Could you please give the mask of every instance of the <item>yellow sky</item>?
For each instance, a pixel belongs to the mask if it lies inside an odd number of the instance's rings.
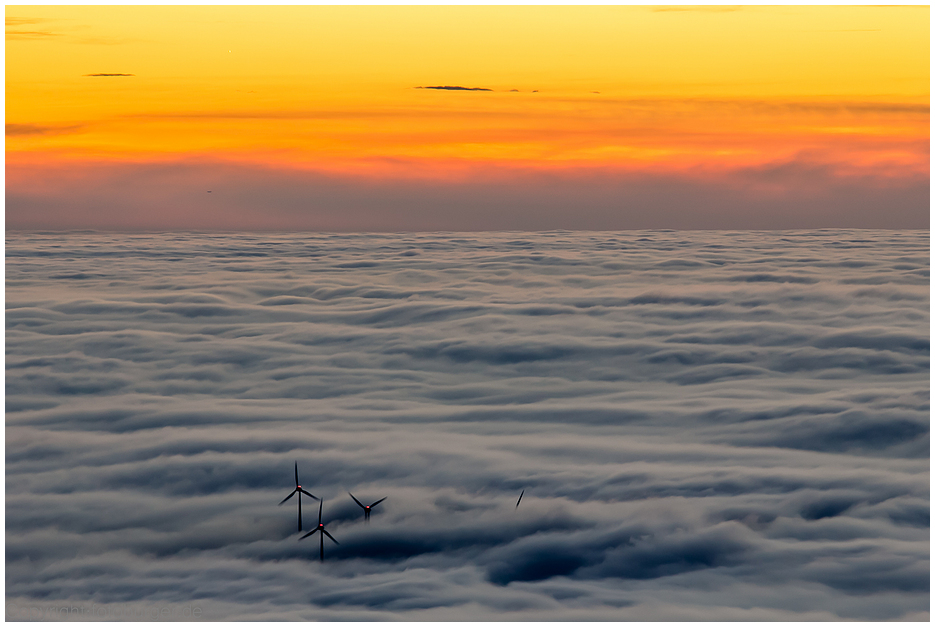
[[[512,163],[526,167],[731,168],[805,156],[843,168],[909,169],[917,173],[928,169],[929,7],[719,7],[289,6],[132,6],[7,6],[7,162],[67,158],[150,159],[197,155],[328,168],[365,161],[414,160],[434,166],[451,162]],[[443,85],[481,87],[492,91],[447,91],[414,88]]]

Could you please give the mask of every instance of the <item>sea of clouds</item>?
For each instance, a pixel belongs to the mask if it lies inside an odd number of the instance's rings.
[[[761,232],[694,231],[372,234],[6,233],[6,618],[148,618],[356,620],[928,620],[929,601],[929,231],[824,230]],[[298,542],[295,498],[276,506],[292,489],[296,460],[303,487],[323,500],[323,521],[340,545],[328,541],[320,564],[318,535]],[[366,503],[385,497],[368,524],[347,491]],[[318,502],[304,497],[303,528],[317,525]]]

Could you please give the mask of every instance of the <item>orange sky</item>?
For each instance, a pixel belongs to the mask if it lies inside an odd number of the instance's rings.
[[[502,168],[566,175],[582,171],[704,178],[792,164],[822,169],[828,176],[918,181],[929,174],[929,7],[921,6],[636,7],[632,6],[442,6],[438,7],[250,6],[6,6],[6,151],[8,186],[26,194],[48,172],[71,165],[183,162],[193,160],[358,177],[470,182],[477,174]],[[425,89],[432,86],[480,87],[491,91]]]

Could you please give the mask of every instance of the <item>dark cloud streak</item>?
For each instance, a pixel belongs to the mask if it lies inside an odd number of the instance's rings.
[[[86,126],[82,124],[70,125],[43,125],[29,124],[7,123],[5,126],[5,135],[14,137],[33,136],[56,135],[77,132]]]
[[[415,89],[447,90],[450,91],[494,91],[488,88],[473,87],[453,86],[449,86],[424,86],[415,87]]]

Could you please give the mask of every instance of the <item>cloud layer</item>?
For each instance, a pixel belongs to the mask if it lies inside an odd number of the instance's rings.
[[[6,593],[9,619],[92,605],[112,617],[197,606],[205,619],[410,620],[927,620],[929,603],[928,232],[827,230],[764,233],[655,231],[378,235],[7,233]],[[324,499],[324,520],[341,545],[328,545],[321,565],[316,537],[297,542],[295,500],[275,506],[291,489],[296,459],[303,487]],[[383,497],[368,526],[347,491],[368,503]],[[304,501],[305,530],[317,520],[317,503]]]
[[[354,173],[216,162],[208,159],[158,163],[105,163],[15,164],[7,166],[6,225],[11,229],[195,230],[437,231],[677,228],[681,229],[928,228],[929,177],[907,178],[843,176],[822,165],[794,162],[730,173],[659,174],[590,168],[569,172],[549,172],[455,162],[447,164],[449,171],[426,162],[381,160],[358,163]]]

